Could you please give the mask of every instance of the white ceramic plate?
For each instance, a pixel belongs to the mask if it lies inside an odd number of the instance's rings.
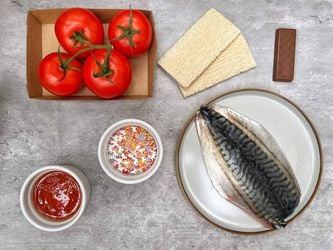
[[[290,162],[301,189],[301,199],[299,204],[292,215],[286,219],[289,221],[302,211],[311,200],[320,180],[321,168],[321,152],[319,140],[313,126],[309,120],[299,108],[286,99],[276,94],[262,90],[249,90],[232,91],[231,92],[217,98],[212,102],[226,106],[257,121],[261,124],[272,134]],[[202,155],[195,125],[192,119],[186,126],[179,142],[177,157],[177,169],[179,181],[181,187],[192,204],[202,215],[215,224],[221,227],[232,231],[246,233],[256,233],[266,231],[266,229],[243,211],[234,205],[223,199],[214,188],[207,174]]]

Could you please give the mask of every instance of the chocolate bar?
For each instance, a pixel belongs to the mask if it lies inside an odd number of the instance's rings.
[[[296,36],[296,29],[287,29],[281,28],[276,30],[275,39],[274,61],[273,72],[273,81],[277,81],[290,82],[294,79],[294,68],[295,58]]]

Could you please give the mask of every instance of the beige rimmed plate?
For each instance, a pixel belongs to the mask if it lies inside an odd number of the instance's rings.
[[[322,157],[320,143],[318,136],[312,124],[308,118],[295,104],[283,97],[270,91],[253,89],[246,89],[244,90],[232,91],[216,98],[210,102],[226,106],[257,121],[265,127],[273,136],[285,154],[291,165],[301,189],[301,199],[299,204],[292,215],[287,218],[289,222],[299,214],[311,201],[317,189],[320,179],[322,167]],[[186,124],[179,140],[176,156],[176,168],[179,184],[185,195],[198,212],[211,222],[222,228],[239,233],[257,233],[269,231],[239,208],[225,200],[220,196],[214,188],[207,174],[203,159],[195,126],[193,120],[194,114]]]

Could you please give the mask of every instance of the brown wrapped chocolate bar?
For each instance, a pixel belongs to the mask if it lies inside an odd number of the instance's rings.
[[[295,58],[296,36],[296,29],[287,29],[281,28],[276,30],[275,39],[274,61],[273,72],[273,81],[277,81],[290,82],[294,79],[294,68]]]

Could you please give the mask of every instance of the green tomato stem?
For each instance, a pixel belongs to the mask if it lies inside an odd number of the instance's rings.
[[[114,48],[110,45],[93,45],[86,48],[82,49],[78,51],[72,56],[63,63],[62,66],[63,69],[67,69],[71,62],[79,55],[86,52],[98,49],[112,49]]]
[[[73,35],[69,37],[74,41],[73,46],[73,48],[76,47],[77,44],[80,44],[80,46],[83,46],[84,44],[89,45],[91,45],[89,40],[83,33],[83,29],[80,31],[74,31]]]
[[[126,38],[129,42],[131,50],[131,54],[133,55],[133,47],[137,46],[133,40],[133,35],[139,34],[142,32],[139,30],[133,29],[132,25],[133,21],[133,15],[131,5],[129,7],[130,14],[129,17],[129,22],[127,26],[128,27],[124,27],[119,25],[116,27],[123,32],[121,35],[110,40],[111,41],[115,41],[120,40]]]

